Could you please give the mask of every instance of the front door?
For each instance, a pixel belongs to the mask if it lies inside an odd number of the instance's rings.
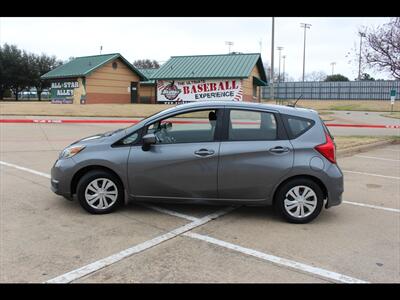
[[[219,194],[219,199],[267,200],[269,194],[275,185],[279,182],[280,178],[291,170],[293,163],[293,149],[291,144],[288,140],[281,137],[281,133],[277,128],[282,125],[277,120],[277,115],[271,112],[267,112],[231,109],[227,111],[228,116],[225,118],[229,122],[225,134],[227,137],[225,141],[221,142],[219,168],[218,172]]]
[[[220,142],[216,140],[218,110],[210,109],[176,115],[169,118],[157,121],[146,128],[147,133],[154,133],[157,138],[157,143],[153,145],[145,152],[140,145],[131,147],[128,164],[129,189],[132,196],[143,200],[148,198],[177,200],[182,199],[217,199],[217,181],[218,159]]]
[[[138,103],[138,82],[131,82],[131,88],[130,86],[131,96],[131,103]]]

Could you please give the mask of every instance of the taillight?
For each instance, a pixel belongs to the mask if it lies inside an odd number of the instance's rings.
[[[326,137],[326,142],[323,144],[316,146],[315,149],[320,153],[327,159],[331,162],[334,163],[336,163],[335,151],[335,145],[330,136],[328,135],[330,134],[325,133]]]

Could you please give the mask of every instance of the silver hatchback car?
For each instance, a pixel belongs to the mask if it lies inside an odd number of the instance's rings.
[[[241,102],[227,102],[205,101],[195,103],[183,104],[165,110],[149,117],[130,127],[88,137],[73,143],[62,151],[51,172],[51,187],[54,192],[69,199],[77,198],[84,209],[93,214],[109,213],[128,200],[184,203],[182,202],[201,203],[255,205],[274,205],[280,215],[292,223],[306,223],[318,216],[323,206],[327,208],[341,203],[343,190],[343,175],[336,162],[333,138],[316,111],[292,107]]]

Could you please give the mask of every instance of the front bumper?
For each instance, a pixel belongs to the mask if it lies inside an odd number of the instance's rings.
[[[51,189],[55,194],[63,196],[68,199],[72,199],[71,188],[71,183],[74,172],[73,172],[75,164],[71,157],[67,159],[62,159],[56,161],[51,170]]]

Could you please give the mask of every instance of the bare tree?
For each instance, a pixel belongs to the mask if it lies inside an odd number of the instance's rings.
[[[141,69],[157,69],[160,67],[159,63],[155,60],[145,59],[141,59],[143,60],[135,60],[133,63],[134,66]]]
[[[360,44],[355,43],[354,41],[353,47],[346,53],[345,57],[348,61],[346,62],[350,65],[361,74],[365,73],[370,67],[367,63],[365,57],[366,56],[362,53],[360,56]],[[366,29],[364,28],[363,28],[358,30],[358,34],[363,33],[364,33]],[[365,47],[365,42],[364,40],[363,47],[364,49]],[[355,78],[355,80],[359,80],[359,78]]]
[[[33,77],[32,86],[35,86],[39,102],[41,99],[41,95],[44,89],[50,88],[50,82],[47,80],[41,80],[40,76],[61,65],[63,61],[57,59],[55,56],[49,56],[43,53],[40,55],[35,55],[33,59],[34,63],[32,65],[33,72],[32,79]]]
[[[271,80],[271,67],[269,63],[264,61],[263,66],[266,73],[266,77],[268,82],[272,81]],[[279,74],[278,69],[274,68],[274,83],[277,83],[279,78]],[[287,74],[285,74],[285,77],[287,77]]]
[[[324,81],[326,79],[327,75],[324,71],[312,71],[314,72],[307,73],[305,76],[305,81]]]
[[[295,80],[293,76],[287,75],[285,73],[285,82],[294,82]]]
[[[389,23],[383,25],[383,26],[366,30],[366,35],[367,47],[365,47],[364,52],[365,59],[368,65],[381,71],[389,71],[393,77],[400,80],[400,17],[396,17],[391,19]]]

